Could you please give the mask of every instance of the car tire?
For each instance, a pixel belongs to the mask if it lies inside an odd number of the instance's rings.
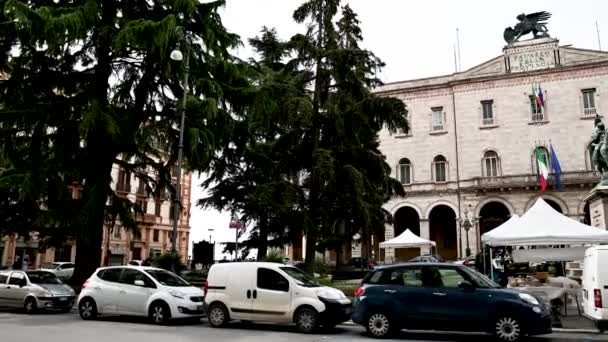
[[[208,316],[208,320],[211,326],[215,328],[219,328],[224,327],[228,324],[229,320],[229,316],[227,308],[223,304],[219,303],[213,303],[209,306],[207,316]]]
[[[25,313],[30,314],[34,314],[38,311],[36,299],[32,297],[27,297],[25,301],[24,302],[24,309]]]
[[[319,325],[319,316],[318,312],[314,309],[310,307],[304,307],[299,309],[294,316],[294,320],[296,324],[298,331],[302,333],[312,333],[316,331]]]
[[[96,302],[91,298],[83,298],[78,304],[78,309],[81,319],[86,320],[93,320],[97,318],[98,313],[96,305]]]
[[[171,314],[169,306],[166,303],[159,301],[152,303],[149,310],[149,317],[152,323],[159,325],[167,325],[171,318]]]
[[[383,313],[374,313],[368,316],[366,327],[367,332],[374,338],[387,338],[393,335],[394,331],[395,331],[394,324],[389,317],[389,316]]]
[[[512,316],[508,315],[506,316],[502,316],[496,320],[495,325],[493,331],[495,337],[500,341],[513,342],[521,340],[524,335],[521,323],[518,319]]]

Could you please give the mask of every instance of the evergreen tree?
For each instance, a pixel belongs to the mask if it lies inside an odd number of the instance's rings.
[[[202,4],[195,0],[142,1],[86,0],[24,1],[5,0],[3,4],[0,68],[8,73],[9,79],[1,84],[0,125],[3,153],[9,165],[0,176],[0,183],[19,196],[18,203],[25,206],[24,215],[36,208],[36,215],[28,218],[37,223],[32,229],[72,236],[78,244],[74,282],[82,282],[100,265],[102,236],[109,202],[122,224],[136,231],[134,211],[127,199],[112,191],[112,170],[115,165],[144,180],[150,196],[158,196],[167,189],[174,195],[170,170],[175,163],[178,135],[180,100],[187,87],[185,143],[184,151],[187,169],[204,171],[216,147],[231,137],[224,132],[231,132],[241,108],[242,90],[249,85],[242,76],[242,66],[228,52],[239,43],[238,36],[225,31],[217,10],[225,1]],[[190,82],[181,84],[184,64],[170,60],[169,54],[178,45],[190,58]],[[82,197],[74,199],[68,186],[82,186]],[[13,205],[14,201],[4,198],[4,202]]]

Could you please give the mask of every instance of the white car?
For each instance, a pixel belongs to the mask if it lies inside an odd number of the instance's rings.
[[[74,263],[68,262],[54,262],[50,264],[42,267],[41,266],[41,270],[53,273],[59,278],[63,280],[70,280],[74,272],[74,267],[75,267]]]
[[[331,328],[350,319],[352,308],[351,302],[342,291],[333,288],[322,286],[314,280],[312,276],[295,267],[276,263],[251,262],[215,264],[210,268],[206,285],[207,292],[205,301],[209,307],[208,312],[209,323],[214,327],[223,327],[231,320],[272,322],[279,323],[295,323],[299,330],[307,333],[315,331],[320,326]]]
[[[78,300],[78,307],[81,318],[85,320],[93,319],[100,315],[124,315],[149,317],[155,324],[166,324],[170,319],[185,318],[201,318],[205,313],[203,290],[192,286],[187,282],[173,273],[158,268],[133,266],[100,267],[83,285]]]

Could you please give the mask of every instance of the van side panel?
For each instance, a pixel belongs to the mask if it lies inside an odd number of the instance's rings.
[[[597,288],[601,290],[602,294],[602,299],[604,311],[608,310],[608,267],[605,266],[608,265],[608,249],[601,248],[597,250],[596,259],[597,276],[596,283]],[[603,319],[608,319],[608,312],[605,312]]]

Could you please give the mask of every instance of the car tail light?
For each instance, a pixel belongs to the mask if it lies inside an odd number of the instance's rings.
[[[208,292],[208,282],[206,281],[204,281],[203,286],[204,294],[205,298]]]
[[[354,293],[355,297],[360,297],[364,295],[365,293],[365,289],[364,287],[360,287],[356,289]]]
[[[87,279],[82,286],[82,289],[86,288],[88,285],[90,281],[90,279]]]
[[[595,307],[598,308],[603,308],[602,295],[601,290],[599,289],[595,289],[594,292],[594,297]]]

